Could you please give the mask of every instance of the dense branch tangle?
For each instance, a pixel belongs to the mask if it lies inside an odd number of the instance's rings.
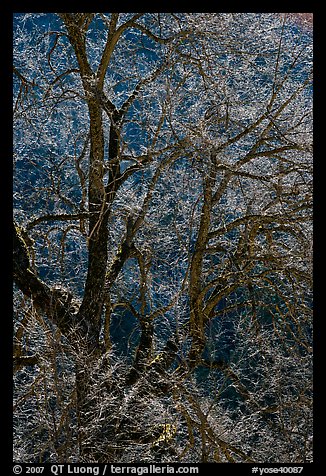
[[[126,461],[151,460],[237,462],[309,459],[309,365],[311,353],[311,247],[310,34],[294,31],[289,19],[271,14],[238,14],[62,13],[51,16],[51,29],[44,31],[42,16],[17,17],[15,65],[15,152],[16,166],[14,246],[14,280],[18,289],[15,358],[16,374],[42,371],[25,396],[20,385],[17,408],[41,398],[37,389],[44,382],[45,395],[54,395],[51,420],[44,423],[53,439],[39,435],[45,454],[59,455],[57,448],[65,448],[65,456],[80,461]],[[45,339],[52,352],[42,355],[42,344],[31,330],[40,327],[40,336],[55,328],[54,337]],[[31,22],[41,51],[33,56],[34,42],[23,22]],[[64,396],[55,397],[61,382]],[[291,384],[283,377],[287,368]]]

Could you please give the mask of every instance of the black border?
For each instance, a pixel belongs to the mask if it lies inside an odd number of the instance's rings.
[[[12,14],[18,12],[65,11],[69,6],[69,11],[103,10],[105,3],[73,2],[65,3],[55,2],[43,4],[16,1],[0,7],[1,90],[1,111],[2,115],[1,128],[0,170],[1,184],[0,188],[1,246],[1,285],[2,321],[0,333],[1,404],[0,428],[1,434],[0,467],[3,474],[13,474],[12,429],[13,425],[12,412],[12,303],[12,243],[11,236],[12,214],[12,58]],[[322,262],[323,239],[325,231],[322,224],[326,217],[322,192],[323,180],[322,165],[326,158],[322,157],[321,140],[323,133],[321,121],[323,120],[321,101],[322,94],[321,75],[322,60],[321,41],[322,22],[325,17],[320,4],[316,5],[311,2],[274,2],[269,5],[253,3],[230,4],[225,2],[192,3],[188,2],[136,3],[125,2],[107,6],[113,11],[127,12],[131,11],[162,12],[172,11],[179,12],[198,12],[209,13],[217,10],[227,12],[291,12],[295,13],[306,12],[314,14],[314,117],[314,137],[315,141],[314,164],[314,301],[315,305],[314,318],[314,463],[297,464],[304,467],[302,474],[320,474],[323,460],[322,445],[324,430],[322,419],[323,402],[322,397],[323,382],[322,343],[322,293],[324,280]],[[284,466],[296,466],[292,464],[235,464],[199,463],[201,464],[181,465],[172,464],[169,466],[199,466],[199,474],[216,469],[219,474],[224,475],[229,473],[250,474],[253,466],[268,468]],[[48,463],[43,474],[52,474]],[[144,463],[133,466],[146,466]]]

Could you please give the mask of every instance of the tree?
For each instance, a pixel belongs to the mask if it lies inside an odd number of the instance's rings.
[[[15,336],[14,342],[16,459],[21,461],[90,462],[120,461],[229,462],[311,462],[312,340],[311,318],[312,300],[312,243],[311,33],[287,14],[113,13],[62,13],[56,14],[16,14],[14,20],[14,228]]]

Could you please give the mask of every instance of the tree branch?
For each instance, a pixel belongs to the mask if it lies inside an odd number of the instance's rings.
[[[90,214],[89,212],[81,212],[83,213],[71,214],[49,214],[41,216],[29,222],[26,226],[26,231],[30,230],[39,224],[43,222],[54,221],[72,221],[82,219],[89,218]]]
[[[27,246],[16,226],[13,226],[13,274],[14,282],[27,298],[32,299],[33,303],[41,312],[46,314],[51,319],[53,323],[57,325],[63,334],[67,336],[76,326],[75,314],[71,312],[67,303],[71,301],[72,296],[68,294],[66,295],[62,294],[55,289],[52,289],[42,281],[38,277],[29,267],[29,255]]]

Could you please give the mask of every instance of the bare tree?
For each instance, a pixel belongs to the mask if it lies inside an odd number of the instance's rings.
[[[286,14],[114,13],[62,13],[57,14],[16,14],[14,20],[14,226],[15,338],[14,342],[16,459],[21,461],[90,462],[137,462],[141,461],[206,462],[307,462],[312,460],[312,270],[312,154],[311,31]]]

